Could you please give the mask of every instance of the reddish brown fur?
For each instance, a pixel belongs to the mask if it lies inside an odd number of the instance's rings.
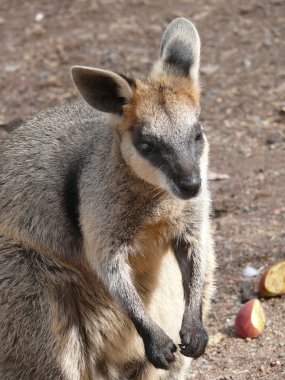
[[[142,118],[145,113],[155,105],[162,106],[167,104],[170,109],[173,103],[187,104],[191,107],[199,109],[200,95],[200,87],[189,78],[163,76],[159,76],[153,79],[151,78],[144,82],[137,80],[132,101],[124,107],[124,123],[120,124],[120,129],[127,130],[131,128],[137,120]]]

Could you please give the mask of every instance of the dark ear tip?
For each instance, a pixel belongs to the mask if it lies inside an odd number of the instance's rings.
[[[86,75],[88,68],[80,66],[75,66],[77,65],[70,67],[70,72],[72,79],[74,79],[78,78],[79,75],[83,73]]]
[[[72,66],[70,69],[70,75],[73,80],[73,82],[76,78],[79,72],[79,66]]]
[[[86,79],[93,76],[94,75],[93,70],[94,72],[94,69],[90,67],[80,66],[74,65],[76,66],[72,66],[70,70],[71,78],[72,76],[73,81],[77,81],[75,80],[86,78]]]
[[[70,69],[70,73],[73,74],[78,70],[79,66],[72,66]]]

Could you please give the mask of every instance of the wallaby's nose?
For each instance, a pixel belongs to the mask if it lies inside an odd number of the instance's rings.
[[[198,176],[193,176],[189,175],[191,176],[183,176],[178,179],[177,184],[182,196],[186,198],[188,198],[196,196],[201,186],[201,178]]]

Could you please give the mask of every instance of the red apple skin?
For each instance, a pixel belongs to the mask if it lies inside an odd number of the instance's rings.
[[[259,283],[259,288],[258,293],[260,297],[268,298],[274,296],[274,294],[266,290],[265,285],[265,283],[266,277],[269,272],[271,268],[269,268],[262,276]]]
[[[235,327],[236,335],[244,339],[249,338],[253,339],[261,335],[264,330],[265,326],[265,319],[263,311],[262,312],[263,316],[262,320],[258,318],[259,322],[259,326],[254,326],[252,322],[252,315],[255,311],[254,312],[254,307],[263,309],[258,299],[252,299],[245,303],[244,305],[237,315],[235,321]]]

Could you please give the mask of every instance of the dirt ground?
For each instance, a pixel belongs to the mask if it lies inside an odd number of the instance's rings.
[[[162,33],[168,22],[179,15],[189,18],[196,24],[202,38],[201,78],[203,85],[202,117],[211,145],[211,171],[230,175],[229,179],[211,181],[214,203],[213,212],[218,268],[216,276],[217,291],[208,323],[211,341],[205,354],[194,363],[188,380],[214,380],[285,379],[285,298],[262,300],[267,319],[267,326],[263,335],[255,340],[242,340],[235,336],[233,326],[235,316],[241,306],[241,287],[244,282],[243,271],[247,264],[261,271],[269,265],[285,259],[285,31],[285,0],[248,0],[244,1],[224,0],[193,1],[107,0],[29,0],[0,0],[0,86],[1,94],[0,125],[59,103],[73,101],[77,96],[69,77],[69,67],[74,64],[97,66],[107,69],[124,70],[140,76],[146,73],[157,56]],[[0,126],[0,136],[4,137],[5,131]]]

